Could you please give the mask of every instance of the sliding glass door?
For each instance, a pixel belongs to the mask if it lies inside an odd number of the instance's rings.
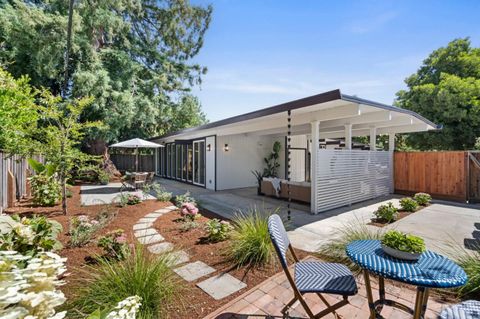
[[[204,186],[205,184],[205,140],[195,141],[193,143],[193,184]]]

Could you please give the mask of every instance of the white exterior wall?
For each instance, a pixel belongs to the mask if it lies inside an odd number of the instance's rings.
[[[254,170],[263,171],[264,167],[264,159],[272,150],[274,141],[278,140],[282,144],[282,148],[279,160],[281,164],[279,171],[280,177],[284,178],[284,172],[285,168],[284,163],[284,140],[281,138],[275,139],[270,137],[251,135],[239,134],[241,135],[217,136],[217,190],[222,190],[249,187],[257,187],[257,182],[255,176],[250,172]],[[223,151],[226,143],[229,147],[229,151]],[[207,166],[210,165],[208,159]]]
[[[217,148],[215,144],[215,136],[210,136],[205,138],[206,158],[206,164],[205,170],[206,168],[205,179],[205,186],[206,188],[211,190],[215,190],[215,153]],[[208,151],[208,145],[210,145],[210,151]]]

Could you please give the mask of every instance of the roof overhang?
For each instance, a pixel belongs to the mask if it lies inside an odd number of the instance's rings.
[[[163,136],[150,139],[165,142],[171,142],[177,139],[191,139],[214,135],[218,136],[240,134],[271,135],[285,135],[287,128],[287,111],[291,110],[291,128],[292,134],[309,134],[311,128],[310,123],[314,121],[320,121],[320,138],[336,138],[343,137],[345,125],[352,124],[352,136],[364,136],[369,134],[371,128],[375,128],[377,134],[404,133],[441,129],[441,127],[412,111],[343,94],[338,89],[320,94],[289,102],[256,111],[195,127],[186,129]]]

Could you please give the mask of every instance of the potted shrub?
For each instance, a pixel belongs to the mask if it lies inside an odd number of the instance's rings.
[[[391,230],[386,232],[381,242],[382,248],[386,254],[399,259],[410,260],[414,261],[419,259],[422,253],[426,250],[424,240],[420,237],[400,232],[400,231]]]

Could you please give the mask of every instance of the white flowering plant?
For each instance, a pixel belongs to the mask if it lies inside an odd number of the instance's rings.
[[[86,319],[135,319],[137,312],[141,305],[141,298],[137,296],[131,296],[122,301],[119,302],[114,309],[110,311],[106,310],[103,311],[97,310]]]
[[[62,245],[57,239],[58,234],[63,230],[61,224],[53,220],[50,220],[43,216],[34,216],[30,218],[24,217],[4,215],[0,215],[0,250],[5,251],[16,251],[23,255],[34,256],[43,251],[53,251],[61,249]]]
[[[14,251],[0,251],[0,317],[7,319],[60,319],[65,317],[66,312],[56,313],[55,308],[63,304],[66,299],[64,294],[56,288],[64,283],[59,278],[66,270],[65,264],[66,258],[63,258],[51,252],[40,252],[35,257],[22,255]]]

